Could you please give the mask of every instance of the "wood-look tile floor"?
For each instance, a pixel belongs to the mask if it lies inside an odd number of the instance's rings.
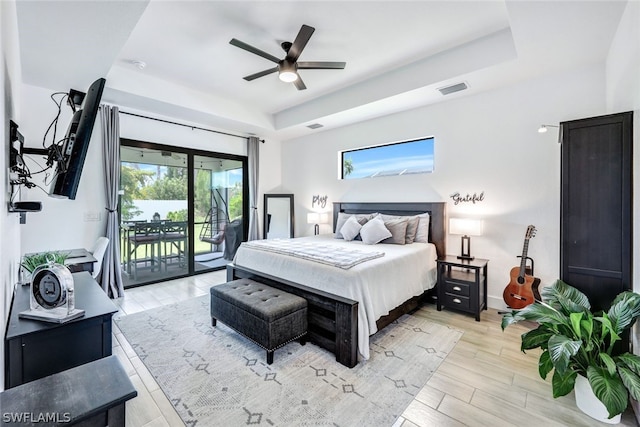
[[[493,309],[483,312],[478,323],[473,316],[449,311],[438,312],[434,305],[428,304],[414,314],[439,323],[447,324],[464,331],[463,338],[392,427],[471,426],[607,426],[584,415],[575,405],[573,394],[557,399],[552,398],[550,380],[546,382],[539,377],[537,368],[538,352],[520,352],[520,335],[528,329],[522,325],[512,325],[503,332],[500,327],[501,316]],[[118,356],[138,391],[138,396],[126,404],[127,427],[184,426],[178,414],[124,337],[114,324],[113,353]],[[225,270],[127,290],[124,297],[115,301],[121,310],[115,316],[122,316],[202,295],[207,295],[211,286],[227,281]],[[638,426],[633,412],[629,409],[623,414],[621,426]]]

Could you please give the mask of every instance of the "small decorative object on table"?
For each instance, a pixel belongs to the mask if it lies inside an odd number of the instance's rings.
[[[40,265],[32,272],[30,296],[30,309],[19,313],[19,317],[56,323],[63,323],[75,319],[84,315],[84,310],[76,309],[75,305],[73,276],[67,267],[54,261],[51,257],[49,263]]]
[[[586,414],[600,421],[613,424],[620,422],[621,414],[627,407],[630,394],[635,400],[640,400],[640,356],[625,352],[617,355],[615,344],[622,340],[621,336],[632,327],[640,315],[640,295],[633,292],[622,292],[615,298],[608,312],[599,311],[593,315],[589,299],[581,292],[559,280],[554,285],[541,289],[542,301],[537,301],[521,310],[516,310],[504,315],[502,321],[502,330],[511,324],[524,320],[537,322],[539,327],[522,335],[522,352],[540,347],[542,351],[538,365],[540,376],[544,379],[553,370],[552,388],[554,398],[566,395],[576,388],[576,405]],[[592,391],[596,399],[582,401]]]

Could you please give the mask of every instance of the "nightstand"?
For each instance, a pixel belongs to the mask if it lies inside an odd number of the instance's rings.
[[[459,259],[455,256],[447,256],[437,260],[437,281],[438,291],[437,310],[441,311],[442,307],[454,309],[474,314],[476,321],[480,321],[480,312],[487,309],[487,265],[489,260],[477,258],[470,260]]]

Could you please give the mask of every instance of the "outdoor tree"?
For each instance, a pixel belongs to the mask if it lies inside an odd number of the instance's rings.
[[[346,177],[352,173],[354,169],[352,160],[349,158],[345,158],[343,161],[343,177]]]
[[[123,220],[129,220],[142,212],[134,205],[134,200],[143,198],[141,190],[147,185],[153,175],[153,171],[147,171],[143,170],[123,164],[121,168],[121,177],[120,175],[121,189],[123,192],[121,199],[121,211]]]
[[[167,172],[151,184],[141,189],[142,198],[146,200],[187,200],[187,175],[185,172],[185,168],[177,167],[167,167]]]

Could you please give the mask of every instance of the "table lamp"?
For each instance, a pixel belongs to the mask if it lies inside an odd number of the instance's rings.
[[[457,259],[472,260],[474,259],[470,252],[470,236],[481,236],[483,229],[483,221],[479,219],[457,218],[450,218],[449,223],[449,233],[451,234],[462,235],[461,240],[461,252]]]
[[[307,213],[307,223],[310,224],[314,224],[314,235],[318,235],[319,233],[319,224],[323,224],[328,223],[328,215],[327,213],[323,213],[311,212],[312,213]]]

